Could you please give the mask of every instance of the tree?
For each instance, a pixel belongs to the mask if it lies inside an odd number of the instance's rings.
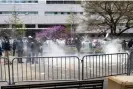
[[[19,14],[16,10],[15,4],[13,8],[15,10],[12,11],[12,15],[10,16],[8,21],[4,21],[7,23],[5,24],[11,24],[12,26],[12,28],[11,28],[9,36],[15,37],[15,38],[20,36],[20,37],[24,35],[26,30],[27,29],[23,28],[22,27],[23,22],[20,20],[19,15]]]
[[[45,39],[55,39],[59,38],[61,34],[65,29],[65,27],[63,26],[54,26],[50,27],[48,29],[44,30],[40,31],[42,32],[36,33],[36,39],[40,40]]]
[[[9,18],[9,23],[12,24],[13,24],[12,29],[13,35],[16,37],[23,36],[26,30],[27,29],[23,28],[22,27],[23,22],[19,19],[19,16],[17,12],[15,11],[14,11],[10,19]]]
[[[76,28],[78,23],[78,19],[79,19],[77,15],[72,11],[71,12],[68,18],[67,19],[68,25],[66,25],[67,29],[69,29],[71,34],[71,37],[75,35],[76,31]]]
[[[120,35],[127,30],[131,28],[133,28],[133,23],[132,25],[133,19],[133,15],[132,17],[133,11],[133,2],[131,1],[84,1],[84,3],[82,5],[84,9],[85,13],[85,19],[83,19],[83,22],[87,25],[87,29],[90,28],[93,30],[99,29],[100,31],[102,30],[103,32],[108,31],[113,35],[117,35],[118,36]],[[119,33],[118,31],[119,29]],[[123,25],[120,25],[121,24]]]
[[[1,37],[6,36],[10,36],[12,33],[13,32],[9,29],[1,27],[0,31],[0,35]]]

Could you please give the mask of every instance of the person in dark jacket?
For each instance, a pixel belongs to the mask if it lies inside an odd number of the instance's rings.
[[[133,44],[133,40],[131,39],[128,43],[128,47],[131,48]]]
[[[127,45],[125,40],[123,40],[122,45],[122,49],[125,50],[126,50]]]
[[[33,39],[33,41],[31,43],[31,56],[34,57],[38,57],[39,51],[39,45],[37,41],[38,40]],[[38,63],[38,59],[36,58],[32,58],[32,64],[37,63]]]
[[[23,55],[23,42],[21,38],[20,37],[17,41],[16,49],[18,54],[18,57],[22,57]],[[18,63],[23,63],[22,60],[22,58],[19,58],[18,61]]]
[[[75,41],[75,45],[77,49],[78,53],[80,53],[81,45],[82,47],[80,37],[76,37]]]
[[[38,51],[38,55],[39,53],[42,57],[43,55],[43,47],[42,49],[43,44],[39,41],[37,42],[38,48],[37,46]]]
[[[35,58],[31,58],[31,57],[35,57],[36,55],[36,44],[34,43],[36,43],[34,39],[30,36],[28,37],[27,50],[28,54],[27,52],[28,59],[27,57],[27,62],[32,62],[33,65],[36,61]]]
[[[3,44],[2,42],[4,53],[5,53],[5,57],[8,58],[9,58],[9,53],[10,49],[11,49],[9,40],[7,36],[5,36],[4,39]],[[8,62],[8,60],[3,61],[5,62],[6,65]]]
[[[16,50],[16,45],[17,43],[15,39],[13,42],[13,56],[15,56]]]
[[[11,49],[10,44],[10,43],[8,38],[9,37],[5,36],[3,44],[3,47],[4,51],[10,51],[10,47]],[[7,52],[6,55],[8,54]]]
[[[28,59],[27,57],[27,63],[31,62],[31,57],[30,59],[31,55],[31,48],[32,38],[28,37],[27,48],[27,55]]]
[[[2,55],[2,47],[0,45],[0,58]]]

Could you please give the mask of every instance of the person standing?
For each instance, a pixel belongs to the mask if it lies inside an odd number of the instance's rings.
[[[27,57],[28,57],[26,61],[27,63],[31,62],[32,58],[31,60],[32,54],[32,46],[33,38],[30,36],[28,36],[27,49]]]
[[[2,55],[2,47],[0,45],[0,58]]]
[[[32,64],[37,63],[38,63],[38,58],[34,58],[34,57],[38,57],[38,55],[39,51],[38,53],[39,45],[37,41],[38,40],[33,39],[33,41],[31,43],[31,56],[33,57],[32,60]]]
[[[133,44],[133,40],[131,39],[128,43],[128,47],[131,48]]]
[[[123,40],[122,45],[122,49],[125,50],[126,50],[127,45],[125,40]]]
[[[22,38],[18,38],[16,48],[17,49],[18,57],[23,57],[23,43]],[[18,63],[23,63],[22,60],[22,58],[19,58],[18,61]]]
[[[77,49],[78,53],[80,53],[81,45],[82,47],[80,37],[77,37],[75,40],[75,45]]]
[[[92,47],[93,49],[92,44],[92,43],[93,42],[89,41],[89,49],[91,53],[92,51]]]
[[[33,65],[35,61],[35,57],[34,59],[35,55],[35,51],[36,53],[35,46],[35,42],[33,40],[31,43],[31,57],[33,57],[32,59],[32,63]]]
[[[0,62],[1,64],[1,60],[2,52],[2,47],[0,45]]]
[[[38,43],[38,51],[41,57],[42,55],[43,57],[43,45],[39,40]]]
[[[16,45],[17,43],[15,39],[13,42],[13,56],[15,56],[16,50]]]
[[[10,49],[11,49],[9,40],[7,36],[6,37],[5,35],[4,40],[2,44],[4,46],[2,46],[4,51],[5,57],[8,58],[9,58],[9,53]],[[3,61],[5,62],[6,65],[8,62],[8,60]]]

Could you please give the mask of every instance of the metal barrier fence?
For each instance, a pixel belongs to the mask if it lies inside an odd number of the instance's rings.
[[[80,78],[80,61],[78,57],[74,56],[62,56],[60,57],[35,57],[27,58],[29,57],[18,58],[14,58],[12,61],[12,81],[13,83],[23,81],[35,81],[39,80],[39,81],[43,80],[41,81],[48,80],[79,80]],[[18,63],[18,59],[20,62],[21,60],[25,63]]]
[[[83,57],[82,62],[82,79],[88,79],[102,77],[110,76],[115,75],[127,74],[128,72],[129,67],[128,69],[129,60],[128,55],[127,53],[116,53],[114,54],[107,54],[91,55],[87,55]]]
[[[129,70],[130,73],[133,73],[133,51],[129,53],[131,54],[129,56],[130,60],[130,64],[128,65],[130,65]]]
[[[7,83],[11,84],[11,80],[10,71],[10,63],[8,58],[4,57],[0,57],[0,82],[9,82]]]
[[[14,58],[12,61],[12,65],[10,65],[9,59],[1,57],[0,64],[1,62],[0,69],[0,81],[6,81],[10,83],[8,84],[13,84],[17,82],[28,81],[38,81],[61,80],[81,80],[95,78],[110,76],[115,75],[125,74],[129,74],[131,69],[131,62],[132,56],[130,55],[129,57],[127,53],[116,53],[114,54],[105,54],[89,55],[85,55],[81,60],[76,56],[70,56],[52,57],[28,57]],[[8,60],[8,64],[6,65],[4,64],[4,60]],[[17,63],[21,61],[21,60],[25,63]]]

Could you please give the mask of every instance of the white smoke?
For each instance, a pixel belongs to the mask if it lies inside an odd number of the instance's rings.
[[[64,56],[65,54],[65,53],[62,47],[56,43],[51,40],[48,40],[47,43],[48,45],[49,46],[44,49],[46,52],[45,57],[46,56]],[[46,51],[46,50],[47,50],[48,51]]]
[[[103,47],[103,49],[104,53],[108,54],[113,53],[118,53],[122,52],[121,40],[119,39],[112,39],[114,40],[107,41]]]

